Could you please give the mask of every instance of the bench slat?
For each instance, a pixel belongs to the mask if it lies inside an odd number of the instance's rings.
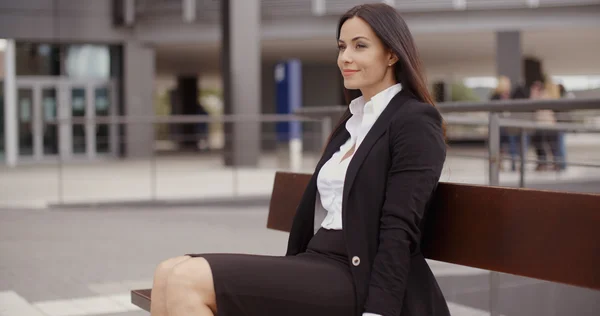
[[[131,303],[137,306],[146,311],[150,312],[151,298],[151,289],[142,289],[140,290],[132,290],[131,293]]]
[[[270,201],[267,223],[267,228],[286,232],[290,232],[294,216],[303,194],[311,178],[311,174],[301,174],[295,173],[277,172],[275,176],[273,189]]]
[[[423,240],[423,253],[428,258],[468,266],[600,290],[600,207],[600,195],[557,192],[521,189],[440,183],[427,222]]]

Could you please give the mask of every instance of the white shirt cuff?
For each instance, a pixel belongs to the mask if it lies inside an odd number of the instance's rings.
[[[367,313],[363,313],[362,316],[383,316],[379,314]]]

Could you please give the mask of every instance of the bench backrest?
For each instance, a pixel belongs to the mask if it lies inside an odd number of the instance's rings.
[[[600,195],[558,192],[456,184],[440,182],[426,221],[426,228],[423,233],[422,250],[426,258],[479,268],[600,290]],[[311,176],[307,174],[277,172],[271,199],[267,227],[273,229],[289,232],[296,209]]]

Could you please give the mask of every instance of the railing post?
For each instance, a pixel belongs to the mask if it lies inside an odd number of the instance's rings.
[[[156,124],[153,122],[148,123],[154,128],[151,128],[154,136],[152,139],[154,140],[151,145],[150,169],[151,175],[150,174],[151,189],[150,187],[151,193],[151,200],[156,202],[157,198],[157,177],[156,146],[155,148],[156,140]]]
[[[58,204],[60,205],[64,204],[64,185],[63,164],[63,153],[60,149],[58,152],[58,193]],[[64,123],[61,122],[63,121],[59,121],[59,124],[56,126],[59,126]]]
[[[488,135],[489,166],[489,185],[494,186],[499,185],[499,174],[501,161],[500,152],[500,126],[499,117],[498,113],[490,112],[489,118]]]
[[[332,131],[332,120],[330,116],[327,116],[322,119],[321,124],[322,147],[326,146],[328,138]]]
[[[520,132],[520,174],[519,187],[524,189],[525,185],[525,168],[526,164],[525,163],[527,155],[528,146],[527,137],[527,132],[525,129],[521,129]]]
[[[500,155],[500,121],[498,112],[490,112],[489,116],[488,137],[489,165],[489,186],[499,186],[499,177],[500,165],[502,162]],[[491,271],[489,277],[489,308],[491,316],[497,316],[498,295],[499,273]]]

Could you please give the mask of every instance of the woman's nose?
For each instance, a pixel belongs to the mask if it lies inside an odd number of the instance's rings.
[[[342,51],[340,56],[341,60],[345,63],[351,63],[352,61],[351,53],[350,53],[348,49]]]

